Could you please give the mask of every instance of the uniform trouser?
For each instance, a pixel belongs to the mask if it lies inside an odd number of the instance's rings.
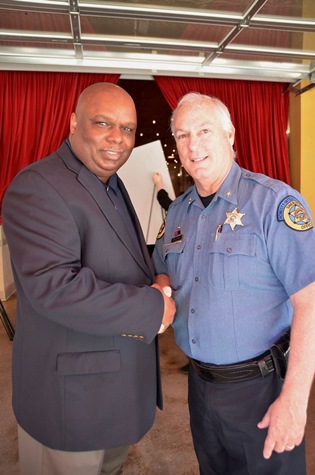
[[[118,475],[122,473],[122,468],[128,454],[128,447],[124,446],[116,449],[99,450],[83,452],[70,452],[51,449],[43,445],[34,439],[18,425],[19,464],[20,468],[20,475]]]
[[[306,475],[305,446],[304,442],[293,450],[278,454],[274,452],[269,460],[264,459],[262,454],[265,439],[267,435],[267,429],[258,429],[257,424],[263,417],[271,403],[276,399],[280,392],[282,384],[276,375],[272,374],[266,377],[235,383],[221,384],[208,382],[201,379],[190,364],[189,375],[188,395],[192,436],[195,450],[199,464],[200,475]]]

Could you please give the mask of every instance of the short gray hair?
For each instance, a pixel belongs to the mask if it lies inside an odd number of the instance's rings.
[[[222,120],[222,125],[225,131],[229,131],[234,130],[234,126],[231,119],[230,113],[228,109],[224,103],[216,97],[203,94],[196,92],[189,92],[180,99],[176,107],[172,113],[171,118],[171,130],[174,135],[174,124],[177,113],[180,108],[185,104],[201,105],[208,104],[214,105],[221,116]]]

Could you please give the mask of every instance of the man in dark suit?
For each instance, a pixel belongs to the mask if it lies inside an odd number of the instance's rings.
[[[127,455],[128,445],[136,443],[153,425],[156,405],[161,406],[161,390],[156,333],[167,328],[172,322],[175,311],[174,301],[154,281],[154,274],[138,220],[124,185],[116,173],[129,157],[135,143],[136,113],[133,100],[122,88],[109,83],[97,83],[84,90],[79,99],[76,112],[71,115],[69,137],[55,153],[21,171],[6,192],[3,205],[3,227],[8,240],[17,291],[17,321],[13,352],[13,407],[18,422],[21,475],[120,474]]]

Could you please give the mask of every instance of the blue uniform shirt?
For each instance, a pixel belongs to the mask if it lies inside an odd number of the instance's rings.
[[[234,162],[231,170],[210,204],[205,209],[198,195],[195,186],[191,187],[170,206],[164,228],[160,230],[153,255],[157,273],[164,273],[169,275],[177,310],[173,325],[177,343],[188,356],[201,361],[216,364],[229,364],[252,358],[265,352],[291,325],[292,309],[289,297],[315,280],[315,233],[307,204],[298,192],[282,182],[242,169]]]

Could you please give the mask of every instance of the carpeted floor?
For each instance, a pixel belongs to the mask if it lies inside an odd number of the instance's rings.
[[[131,447],[127,463],[124,470],[124,475],[198,475],[198,470],[190,433],[187,403],[187,375],[178,371],[187,361],[185,356],[175,344],[172,329],[168,329],[160,338],[161,365],[162,371],[164,399],[164,411],[157,411],[155,424],[146,436],[137,444]],[[16,425],[11,406],[11,357],[12,345],[1,322],[0,323],[0,475],[18,475],[18,461]],[[308,475],[315,475],[315,385],[310,399],[307,432],[307,455]],[[2,303],[12,324],[15,325],[15,296]]]

